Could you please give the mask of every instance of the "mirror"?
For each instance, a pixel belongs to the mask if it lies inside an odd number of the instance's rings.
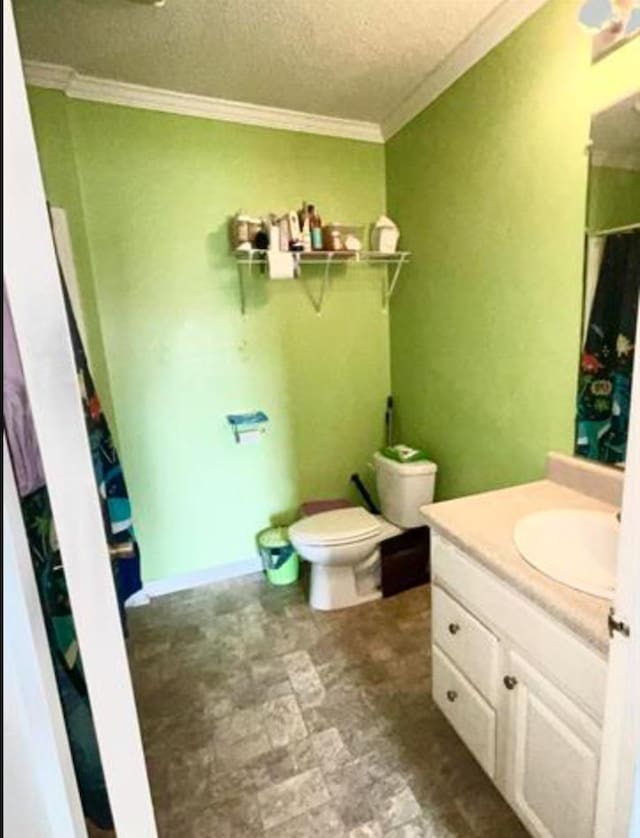
[[[625,461],[640,285],[640,90],[592,117],[585,264],[584,316],[577,399],[575,454],[622,467]]]

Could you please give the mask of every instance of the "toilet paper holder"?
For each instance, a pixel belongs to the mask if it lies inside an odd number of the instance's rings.
[[[262,410],[248,413],[230,414],[226,416],[227,420],[233,431],[236,443],[256,442],[266,429],[268,421],[268,417]]]

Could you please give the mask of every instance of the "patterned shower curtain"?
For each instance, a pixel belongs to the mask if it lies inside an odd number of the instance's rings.
[[[640,230],[607,237],[581,358],[578,389],[575,454],[606,463],[621,463],[625,462],[629,419],[631,390],[640,285]]]
[[[5,295],[3,316],[4,336],[3,383],[5,429],[21,498],[22,511],[35,573],[81,799],[86,816],[103,828],[111,828],[112,820],[95,734],[64,572],[25,386],[11,317]],[[140,575],[140,555],[131,517],[131,509],[121,465],[93,383],[75,319],[65,287],[62,283],[79,385],[106,537],[112,559],[111,564],[124,629],[126,634],[124,601],[142,587]]]

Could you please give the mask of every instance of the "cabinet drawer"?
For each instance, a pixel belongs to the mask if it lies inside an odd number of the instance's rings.
[[[474,557],[467,555],[450,541],[432,531],[431,563],[433,586],[440,585],[462,602],[468,602],[479,617],[490,624],[499,636],[508,638],[511,643],[527,651],[528,656],[543,670],[553,675],[553,679],[560,688],[588,711],[597,722],[602,720],[606,690],[607,662],[605,658],[548,613],[485,567]]]
[[[433,640],[439,646],[474,685],[492,704],[496,704],[499,678],[499,640],[467,610],[437,585],[432,585],[432,624]]]
[[[433,699],[490,778],[495,777],[496,732],[496,719],[495,712],[459,670],[452,663],[441,650],[433,646]]]

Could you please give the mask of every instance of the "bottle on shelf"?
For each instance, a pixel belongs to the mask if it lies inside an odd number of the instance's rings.
[[[322,239],[322,223],[321,218],[317,212],[314,205],[309,204],[307,208],[309,219],[311,243],[311,249],[315,251],[321,251],[323,246]]]
[[[289,250],[296,252],[303,250],[303,246],[300,226],[298,213],[292,210],[288,214],[289,238]]]
[[[310,222],[309,207],[303,200],[302,208],[298,213],[301,239],[304,253],[312,250],[311,241],[311,233]]]
[[[266,224],[269,240],[269,250],[276,251],[281,249],[279,220],[276,215],[270,213],[267,217]]]

